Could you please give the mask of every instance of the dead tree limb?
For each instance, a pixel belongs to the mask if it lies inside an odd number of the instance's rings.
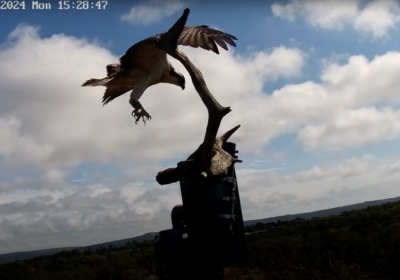
[[[223,138],[226,134],[231,133],[227,138],[240,127],[238,126],[229,131],[221,137],[217,138],[218,129],[224,116],[231,111],[230,107],[225,107],[221,106],[211,93],[208,88],[201,72],[190,60],[184,53],[177,48],[177,41],[186,23],[190,10],[185,9],[183,14],[171,28],[165,33],[161,37],[157,45],[161,49],[182,63],[190,75],[194,86],[208,111],[208,121],[205,136],[203,142],[197,150],[191,156],[196,155],[196,159],[199,158],[201,168],[200,172],[205,178],[208,174],[215,175],[225,173],[231,164],[238,160],[234,159],[222,149]],[[171,171],[171,178],[175,180],[175,175]],[[221,155],[216,157],[217,153]],[[156,176],[159,177],[161,172]],[[220,152],[216,153],[217,149]]]
[[[226,143],[229,138],[241,125],[236,126],[221,136],[216,138],[213,144],[212,152],[213,156],[211,163],[210,170],[213,175],[225,175],[227,171],[231,164],[238,162],[242,162],[240,159],[234,158],[229,154],[222,148],[223,144]],[[156,181],[161,185],[171,184],[179,181],[178,172],[177,167],[172,167],[159,172],[156,177]],[[205,147],[201,144],[196,151],[191,154],[186,160],[192,159],[196,161],[200,161],[202,153],[202,149]]]

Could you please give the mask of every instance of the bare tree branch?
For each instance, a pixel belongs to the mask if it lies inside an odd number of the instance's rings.
[[[212,148],[212,152],[213,156],[209,172],[213,175],[225,175],[227,171],[231,164],[242,161],[236,158],[232,158],[230,154],[229,154],[222,148],[223,144],[227,142],[229,138],[240,126],[240,124],[225,133],[221,136],[216,138]],[[156,177],[156,181],[161,185],[171,184],[179,181],[178,171],[177,167],[172,167],[159,172]],[[192,159],[200,162],[203,148],[203,143],[186,159]]]
[[[214,144],[214,140],[216,139],[220,124],[224,116],[232,110],[228,107],[222,107],[218,102],[213,96],[209,90],[204,79],[202,74],[198,68],[197,69],[184,53],[177,49],[176,52],[177,58],[185,67],[189,73],[191,77],[196,90],[200,96],[208,111],[208,122],[206,130],[205,137],[203,143],[201,162],[202,174],[206,176],[206,173],[209,169],[211,165],[212,153],[212,149]]]
[[[208,88],[201,72],[190,60],[184,53],[177,48],[177,41],[186,23],[190,10],[185,8],[183,15],[178,20],[161,38],[157,46],[182,63],[190,75],[194,86],[208,111],[208,122],[203,143],[194,154],[200,154],[201,165],[201,174],[206,177],[208,172],[213,175],[221,174],[228,169],[231,164],[238,160],[234,159],[222,149],[222,143],[225,141],[222,138],[216,139],[219,127],[224,116],[231,111],[230,107],[225,107],[221,106],[211,93]],[[227,138],[240,127],[238,125],[230,134]],[[213,151],[217,153],[213,156]],[[156,176],[159,177],[160,173]]]

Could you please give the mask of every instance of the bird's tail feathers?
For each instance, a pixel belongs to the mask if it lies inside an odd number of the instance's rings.
[[[106,85],[110,80],[107,76],[106,78],[100,79],[90,79],[88,80],[82,84],[82,87],[89,86],[106,86]]]

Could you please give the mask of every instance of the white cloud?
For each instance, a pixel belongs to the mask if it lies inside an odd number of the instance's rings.
[[[85,185],[79,189],[66,189],[60,197],[53,195],[42,195],[32,196],[26,200],[4,202],[0,204],[0,239],[3,243],[0,253],[23,250],[28,250],[67,246],[84,245],[131,237],[147,232],[170,228],[170,211],[174,205],[181,204],[179,189],[176,185],[163,187],[138,182],[119,186]],[[400,163],[399,156],[388,161],[382,161],[367,155],[362,157],[353,158],[321,165],[290,175],[283,175],[277,170],[237,170],[242,206],[245,219],[254,219],[323,209],[355,203],[365,200],[371,200],[398,196],[398,174]]]
[[[104,186],[87,186],[69,193],[65,193],[61,198],[55,199],[50,195],[32,197],[26,201],[14,201],[0,204],[0,239],[2,243],[1,253],[13,251],[20,251],[67,246],[81,246],[136,236],[146,232],[157,231],[169,226],[169,219],[170,211],[175,204],[179,204],[179,195],[176,189],[151,186],[124,186],[118,190],[104,190]],[[134,196],[130,195],[135,192]]]
[[[396,108],[400,103],[400,98],[398,91],[400,84],[398,77],[400,73],[400,52],[388,52],[369,61],[366,57],[359,55],[349,57],[346,63],[340,65],[333,61],[327,62],[321,74],[322,83],[307,82],[299,84],[291,84],[273,92],[270,99],[266,103],[269,108],[268,119],[274,119],[276,124],[270,127],[270,131],[276,129],[275,133],[283,133],[278,130],[280,121],[280,131],[294,132],[298,135],[300,144],[310,150],[328,150],[335,151],[353,147],[357,147],[386,140],[400,138],[398,122],[399,112]]]
[[[149,88],[140,101],[154,118],[145,126],[134,124],[127,96],[123,96],[104,107],[100,103],[105,88],[82,88],[81,84],[86,80],[93,77],[99,78],[105,75],[105,66],[118,60],[109,51],[85,40],[63,35],[54,35],[48,38],[41,38],[36,27],[21,25],[14,30],[0,50],[0,93],[2,101],[0,105],[0,186],[1,196],[0,213],[2,252],[74,245],[82,245],[138,235],[148,231],[156,231],[169,227],[169,215],[173,206],[180,203],[177,185],[164,188],[139,182],[143,177],[154,176],[163,168],[161,162],[172,158],[184,159],[201,143],[207,118],[207,113],[182,66],[171,58],[172,63],[187,77],[187,88],[183,91],[174,86],[164,84]],[[299,49],[290,49],[282,46],[270,50],[237,57],[231,52],[224,52],[217,56],[210,52],[184,48],[202,70],[213,92],[227,105],[233,104],[236,110],[250,113],[243,119],[246,123],[253,123],[252,118],[257,116],[250,105],[264,98],[261,89],[265,81],[286,77],[298,76],[304,63],[304,55]],[[83,180],[71,182],[71,172],[75,167],[88,162],[94,162],[122,168],[122,173],[117,177],[101,174],[90,175]],[[258,128],[255,124],[247,128],[248,134],[257,134]],[[237,124],[237,120],[231,119],[221,131]],[[216,61],[216,57],[220,66],[228,71],[219,71],[211,61]],[[254,141],[257,150],[265,143],[261,140]],[[231,83],[220,83],[228,79]]]
[[[250,75],[254,76],[258,76],[263,81],[265,77],[269,80],[275,80],[280,77],[295,77],[300,75],[300,71],[304,63],[304,58],[305,54],[297,49],[292,49],[282,46],[275,48],[270,52],[261,51],[261,52],[254,53],[251,55],[251,59],[246,58],[247,62],[247,66],[251,72]],[[275,68],[269,67],[270,64],[276,66]]]
[[[390,29],[394,28],[400,19],[400,7],[398,2],[394,0],[382,0],[378,1],[376,0],[367,4],[367,6],[359,13],[357,18],[354,22],[353,25],[356,30],[369,33],[372,33],[374,37],[381,37],[387,34]]]
[[[140,4],[133,7],[131,9],[128,13],[121,16],[121,20],[127,21],[138,24],[148,25],[161,20],[166,17],[170,16],[176,12],[183,9],[185,3],[180,0],[151,0],[144,3],[145,4]]]
[[[330,30],[339,30],[347,25],[351,25],[356,30],[367,34],[371,34],[375,39],[386,35],[390,29],[394,28],[400,19],[400,7],[397,1],[393,0],[379,0],[369,1],[364,7],[362,0],[344,1],[337,1],[331,0],[327,1],[309,0],[299,1],[301,0],[292,0],[286,4],[274,3],[271,8],[274,15],[291,21],[295,20],[298,15],[302,15],[310,25],[317,27]]]
[[[400,84],[397,78],[400,71],[400,66],[398,63],[400,60],[400,52],[388,52],[384,54],[375,56],[370,62],[364,55],[356,55],[349,57],[346,64],[340,65],[333,61],[327,65],[321,75],[321,79],[329,88],[333,95],[337,96],[350,106],[363,106],[376,103],[393,103],[395,104],[399,102],[398,87]]]
[[[85,40],[63,35],[40,38],[35,27],[19,26],[0,50],[0,140],[0,189],[2,193],[0,205],[0,239],[3,252],[60,246],[83,245],[133,236],[170,227],[170,210],[176,204],[180,204],[178,186],[160,187],[142,182],[144,177],[155,176],[166,160],[186,158],[203,140],[207,117],[207,112],[192,85],[188,74],[178,62],[171,58],[171,62],[187,79],[187,87],[183,92],[176,86],[162,84],[149,88],[140,101],[153,118],[146,126],[134,124],[127,94],[103,107],[100,102],[105,88],[84,88],[80,86],[85,79],[105,77],[105,65],[116,62],[117,58],[105,49]],[[323,149],[328,141],[331,151],[399,137],[397,120],[399,113],[394,107],[400,100],[397,90],[400,86],[400,52],[389,52],[369,60],[363,56],[350,56],[342,65],[333,60],[327,60],[321,74],[321,83],[308,82],[287,85],[267,95],[262,89],[266,82],[300,76],[307,55],[297,48],[278,47],[242,55],[224,51],[218,56],[211,52],[187,47],[182,48],[203,73],[209,88],[222,105],[232,107],[233,111],[223,119],[221,133],[238,124],[243,125],[232,138],[244,156],[257,152],[260,160],[270,159],[260,152],[271,138],[287,133],[298,134],[300,144],[309,149]],[[290,176],[282,176],[279,168],[256,171],[240,171],[239,180],[245,218],[249,219],[324,208],[371,198],[392,196],[398,183],[399,160],[384,165],[369,156],[321,166]],[[71,169],[87,162],[94,162],[122,168],[122,173],[118,177],[106,174],[83,176],[87,180],[71,183]],[[355,138],[347,122],[365,139]],[[284,154],[271,155],[271,160],[282,161]],[[327,127],[319,133],[307,132],[319,127]],[[346,199],[339,201],[335,194],[343,195]],[[381,109],[374,104],[386,104]],[[352,195],[358,191],[363,195]]]
[[[94,77],[102,78],[105,74],[105,66],[118,60],[106,50],[80,39],[63,35],[54,35],[49,38],[40,38],[35,28],[27,26],[20,26],[13,33],[11,45],[0,52],[1,93],[4,102],[0,103],[0,136],[6,141],[0,148],[0,152],[4,157],[0,163],[10,170],[14,167],[33,166],[37,172],[43,172],[49,169],[58,169],[69,168],[85,162],[100,162],[106,164],[119,163],[132,173],[143,176],[156,173],[160,161],[173,157],[185,156],[193,151],[198,145],[203,135],[207,114],[188,78],[186,91],[181,91],[178,87],[166,84],[150,87],[140,101],[154,118],[145,126],[134,124],[134,119],[130,116],[131,108],[127,101],[128,95],[120,97],[106,106],[101,106],[101,98],[105,88],[81,88],[82,81]],[[221,74],[209,62],[215,60],[215,54],[194,49],[189,50],[190,55],[205,73],[212,73],[213,79],[207,79],[217,94],[222,93],[234,103],[239,104],[231,98],[247,101],[247,97],[242,93],[249,92],[250,102],[257,102],[258,97],[262,98],[261,89],[265,80],[272,80],[282,76],[288,77],[298,75],[303,65],[303,54],[299,50],[279,47],[267,52],[262,52],[245,57],[234,57],[226,51],[218,57],[218,63],[228,70]],[[188,77],[187,72],[175,61],[171,62]],[[236,80],[226,85],[218,81],[232,79]],[[179,106],[179,104],[190,104],[190,106]],[[258,147],[264,143],[257,141]],[[179,134],[179,142],[175,136]]]
[[[361,1],[320,1],[311,0],[301,1],[294,0],[285,5],[282,5],[278,3],[274,3],[271,7],[273,13],[276,16],[293,21],[300,12],[305,17],[311,25],[327,29],[338,29],[342,28],[344,23],[357,15],[359,4]]]
[[[235,134],[235,141],[240,147],[241,151],[255,153],[260,152],[262,146],[268,142],[271,138],[287,131],[287,124],[282,124],[281,120],[275,115],[276,109],[271,97],[263,93],[262,89],[265,83],[283,77],[287,78],[300,76],[305,62],[306,54],[298,49],[281,46],[268,51],[252,52],[247,56],[234,55],[224,52],[219,55],[218,60],[215,60],[215,54],[208,52],[203,52],[187,47],[181,48],[186,52],[193,62],[203,73],[209,88],[222,105],[231,107],[233,111],[224,118],[220,132],[225,131],[239,124],[243,125]],[[176,69],[183,73],[187,73],[182,66],[173,62]],[[206,112],[200,103],[198,110],[203,112],[202,119]],[[198,102],[198,96],[191,102]],[[259,128],[264,128],[261,134]],[[230,81],[225,83],[220,81]]]
[[[300,131],[298,139],[301,144],[309,150],[342,150],[351,147],[363,146],[367,144],[380,142],[384,140],[400,139],[400,111],[396,111],[390,108],[386,108],[379,110],[373,107],[371,108],[364,108],[348,111],[338,116],[329,122],[318,125],[309,125]]]
[[[398,156],[386,162],[367,155],[315,166],[307,170],[289,175],[282,175],[278,171],[268,170],[249,171],[245,170],[238,170],[238,182],[243,202],[244,219],[254,219],[313,211],[347,205],[369,200],[381,199],[399,196],[398,187],[399,180],[398,175],[400,161]]]

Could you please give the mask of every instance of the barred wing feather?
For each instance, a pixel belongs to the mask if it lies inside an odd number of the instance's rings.
[[[236,47],[236,43],[232,40],[238,40],[235,36],[225,33],[221,31],[210,28],[206,25],[199,26],[188,26],[184,28],[178,40],[178,45],[190,46],[196,48],[200,47],[206,50],[211,50],[219,55],[217,44],[224,49],[228,50],[226,43],[232,46]]]

